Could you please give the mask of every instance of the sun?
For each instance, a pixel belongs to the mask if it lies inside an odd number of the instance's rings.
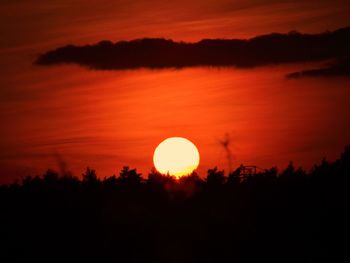
[[[168,174],[174,176],[178,178],[182,176],[191,174],[194,170],[198,167],[200,158],[199,152],[196,146],[192,142],[185,138],[181,137],[170,137],[161,142],[156,148],[154,152],[153,159],[154,165],[158,172],[162,174]]]

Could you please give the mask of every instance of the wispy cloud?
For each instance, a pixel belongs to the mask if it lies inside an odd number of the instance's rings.
[[[287,75],[288,78],[292,78],[311,77],[319,77],[340,76],[350,76],[350,58],[346,58],[342,59],[339,59],[325,67],[321,68],[309,69],[291,73]]]

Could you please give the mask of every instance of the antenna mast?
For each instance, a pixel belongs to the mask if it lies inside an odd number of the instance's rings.
[[[228,133],[226,133],[224,139],[219,141],[222,146],[224,149],[226,153],[226,157],[228,162],[229,172],[229,174],[232,170],[232,153],[229,147],[231,141],[230,137]]]

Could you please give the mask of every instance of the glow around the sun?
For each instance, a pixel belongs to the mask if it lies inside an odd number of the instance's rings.
[[[155,150],[153,158],[154,165],[158,172],[164,174],[168,174],[174,176],[178,178],[182,176],[190,174],[198,167],[200,158],[198,149],[192,142],[185,138],[179,137],[172,137],[166,139],[159,144]]]

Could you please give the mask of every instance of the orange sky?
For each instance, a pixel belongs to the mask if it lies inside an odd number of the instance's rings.
[[[136,0],[132,1],[120,0],[115,1],[107,0],[53,0],[49,1],[33,0],[12,1],[2,1],[0,12],[2,38],[0,48],[7,48],[42,45],[60,45],[68,43],[84,43],[103,39],[122,40],[143,37],[163,37],[191,41],[207,38],[242,38],[270,32],[287,32],[294,29],[306,32],[318,32],[326,30],[331,30],[348,25],[348,16],[350,9],[349,1],[343,0],[317,0],[301,1],[291,0],[279,1],[253,0],[249,1],[241,0],[232,1],[226,0],[186,0],[170,1],[156,0],[144,1]]]
[[[61,45],[94,43],[106,38],[114,41],[146,37],[162,37],[188,41],[195,41],[205,38],[244,38],[271,32],[287,32],[291,30],[314,33],[349,26],[350,1],[266,1],[262,0],[244,1],[213,0],[205,1],[159,1],[116,1],[78,0],[74,1],[4,0],[0,10],[0,59],[1,76],[0,105],[2,125],[0,133],[0,181],[8,181],[21,174],[40,172],[49,167],[57,168],[57,161],[53,154],[58,153],[67,161],[69,168],[79,175],[82,169],[88,165],[94,167],[104,176],[115,172],[126,164],[140,168],[145,174],[152,165],[150,160],[155,146],[167,136],[184,136],[196,143],[201,154],[201,173],[215,164],[227,169],[224,155],[217,142],[227,131],[232,135],[235,165],[241,162],[263,166],[284,165],[294,159],[297,164],[307,166],[326,155],[334,158],[348,141],[349,128],[348,121],[349,111],[346,106],[349,95],[347,79],[286,81],[283,75],[301,67],[287,66],[250,70],[188,69],[184,70],[100,72],[91,71],[73,66],[40,68],[31,64],[38,54]]]

